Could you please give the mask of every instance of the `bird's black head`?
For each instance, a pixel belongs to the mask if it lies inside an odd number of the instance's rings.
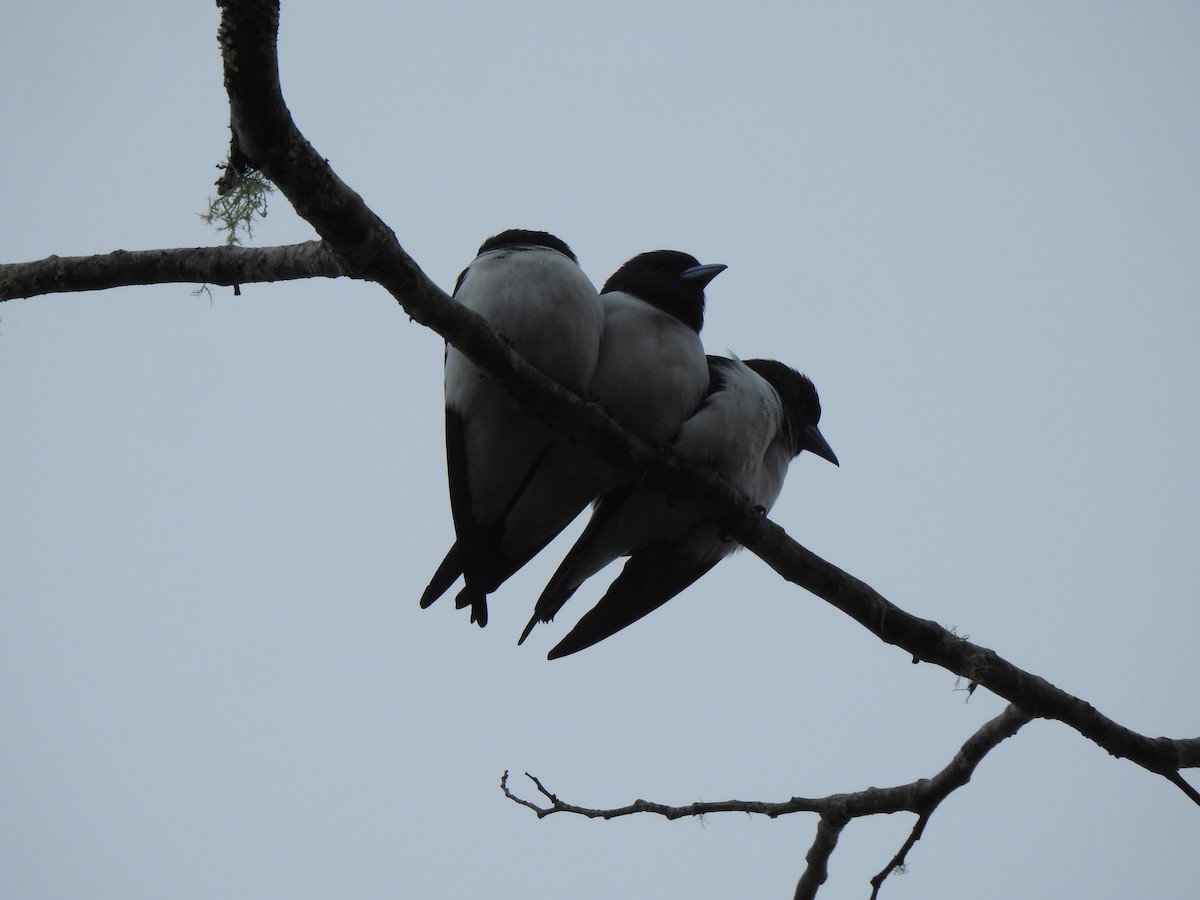
[[[776,360],[750,359],[744,363],[771,384],[781,399],[786,414],[788,439],[795,456],[805,449],[836,465],[840,465],[834,452],[817,427],[821,417],[821,407],[816,389],[811,380],[794,369]]]
[[[546,232],[521,229],[510,229],[486,239],[477,251],[477,257],[489,252],[506,248],[515,249],[545,248],[559,252],[577,264],[578,260],[567,244],[556,236]],[[461,272],[456,281],[453,294],[457,295],[469,273],[469,267]]]
[[[678,251],[658,250],[639,254],[620,267],[606,282],[601,293],[620,291],[630,294],[674,316],[699,333],[703,324],[705,299],[704,289],[726,266],[722,264],[701,265],[695,257]]]
[[[554,250],[566,256],[574,262],[578,262],[575,255],[566,243],[554,235],[547,232],[522,229],[510,229],[486,239],[480,247],[477,255],[481,255],[487,252],[508,247],[542,247]]]

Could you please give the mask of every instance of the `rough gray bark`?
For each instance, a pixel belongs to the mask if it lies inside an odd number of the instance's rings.
[[[0,301],[52,293],[93,291],[123,286],[174,283],[189,283],[231,286],[256,282],[271,282],[319,277],[338,277],[345,274],[330,248],[319,240],[295,245],[259,248],[232,246],[134,251],[117,250],[109,254],[84,257],[50,257],[31,263],[0,265]]]

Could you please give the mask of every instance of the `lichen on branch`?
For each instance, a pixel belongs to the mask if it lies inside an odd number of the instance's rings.
[[[266,217],[268,212],[268,197],[274,192],[274,188],[266,177],[256,169],[235,167],[228,162],[218,166],[224,171],[216,183],[217,194],[209,198],[207,210],[199,215],[206,224],[223,234],[227,246],[241,245],[243,240],[252,238],[255,224]]]

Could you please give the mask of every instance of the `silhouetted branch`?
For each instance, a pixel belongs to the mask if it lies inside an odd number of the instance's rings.
[[[1200,795],[1177,775],[1181,768],[1200,766],[1200,739],[1147,738],[1105,717],[1088,704],[983,648],[896,607],[866,584],[807,550],[750,506],[721,478],[634,438],[597,406],[545,379],[492,333],[482,318],[452,302],[403,250],[391,229],[334,172],[298,131],[281,95],[276,50],[279,4],[270,0],[220,0],[223,13],[219,35],[231,112],[230,173],[253,168],[265,173],[324,240],[280,248],[227,247],[116,253],[105,256],[46,260],[0,267],[0,297],[166,281],[233,284],[260,280],[341,275],[375,281],[388,290],[412,318],[443,336],[485,369],[525,407],[594,447],[616,464],[640,471],[664,490],[685,496],[781,575],[842,610],[880,638],[905,650],[914,660],[932,662],[985,687],[1036,716],[1061,720],[1117,757],[1125,757],[1167,778],[1198,804]]]
[[[688,496],[707,514],[722,522],[726,530],[784,577],[838,607],[885,641],[905,649],[913,659],[932,662],[979,684],[1037,716],[1061,720],[1115,755],[1130,759],[1158,774],[1168,775],[1185,766],[1200,766],[1200,739],[1176,741],[1146,738],[1108,719],[1085,702],[1020,669],[994,653],[896,607],[869,586],[792,541],[782,529],[759,514],[722,479],[641,442],[610,420],[603,410],[542,377],[493,334],[483,319],[451,302],[404,251],[393,233],[335,173],[298,131],[282,98],[276,52],[278,4],[267,0],[222,0],[223,15],[220,36],[232,121],[231,165],[252,166],[266,174],[335,251],[349,275],[374,280],[387,289],[413,319],[435,330],[504,384],[526,408],[547,418],[573,436],[590,442],[616,464],[649,471],[649,478],[668,491]]]
[[[1030,721],[1032,717],[1019,707],[1009,704],[1000,715],[987,722],[966,741],[949,764],[928,782],[922,796],[911,810],[917,812],[918,818],[908,838],[887,866],[872,879],[872,900],[877,897],[882,883],[894,871],[904,866],[909,851],[921,837],[932,814],[939,804],[955,790],[967,784],[978,765],[988,753]]]
[[[108,254],[78,257],[52,256],[33,262],[0,265],[0,301],[53,293],[94,291],[128,286],[173,283],[192,283],[231,286],[256,282],[273,282],[318,277],[337,277],[346,274],[327,245],[318,240],[299,244],[258,248],[230,246],[132,251],[118,250]]]
[[[512,801],[532,810],[541,818],[556,813],[569,813],[586,817],[608,819],[643,813],[656,814],[668,819],[703,816],[711,813],[732,812],[763,815],[770,818],[802,812],[817,813],[820,817],[816,834],[806,857],[807,867],[798,884],[795,897],[812,898],[826,879],[828,860],[844,827],[853,819],[872,815],[908,812],[918,815],[917,821],[904,845],[883,870],[871,880],[874,898],[889,874],[904,865],[907,854],[922,834],[932,814],[951,793],[968,783],[978,765],[988,753],[1030,721],[1033,717],[1011,703],[1000,714],[983,725],[966,741],[945,768],[932,777],[889,788],[871,788],[819,798],[796,797],[775,803],[734,800],[674,806],[639,799],[626,806],[614,808],[587,808],[563,801],[534,776],[526,773],[548,804],[541,805],[516,795],[508,786],[508,771],[503,773],[500,784],[503,793]]]
[[[1178,788],[1190,799],[1199,806],[1200,804],[1200,793],[1185,780],[1179,772],[1167,772],[1164,777]]]
[[[849,818],[829,813],[820,816],[815,837],[805,858],[807,865],[798,882],[794,896],[795,900],[812,900],[828,877],[828,861],[836,847],[842,831],[849,822]]]
[[[250,281],[273,265],[282,277],[301,277],[304,266],[321,275],[339,274],[375,281],[388,290],[413,319],[437,332],[477,362],[528,409],[592,445],[615,464],[647,472],[650,480],[669,492],[685,496],[784,577],[834,605],[883,640],[904,649],[914,660],[934,663],[983,686],[1036,716],[1061,720],[1108,751],[1168,778],[1196,803],[1200,795],[1177,775],[1181,768],[1200,766],[1200,738],[1179,740],[1145,737],[1108,719],[1085,702],[934,623],[902,611],[869,586],[791,540],[780,527],[757,513],[721,478],[638,441],[608,417],[603,410],[544,378],[493,334],[483,319],[451,301],[403,250],[391,229],[340,179],[298,131],[281,95],[276,51],[278,4],[269,0],[222,0],[222,21],[219,36],[231,111],[231,172],[254,168],[265,174],[324,239],[321,243],[258,250],[233,247],[117,254],[67,261],[51,259],[4,268],[6,279],[20,268],[27,283],[41,284],[38,291],[69,290],[72,279],[83,288],[147,282],[156,267],[165,280],[193,280],[218,284]],[[9,280],[2,286],[9,296],[19,296]]]
[[[254,281],[272,265],[278,278],[340,275],[379,282],[414,320],[434,330],[484,368],[525,407],[593,446],[615,464],[647,472],[647,479],[671,493],[685,496],[781,575],[840,609],[882,640],[903,649],[914,660],[934,663],[1007,699],[1013,706],[978,733],[1003,720],[1000,737],[981,737],[983,753],[1034,716],[1060,720],[1106,750],[1167,778],[1198,805],[1200,794],[1179,774],[1181,769],[1200,766],[1200,739],[1150,738],[1119,725],[1082,700],[928,620],[906,613],[864,583],[796,543],[778,526],[757,513],[723,479],[636,440],[596,406],[545,379],[494,335],[483,319],[449,300],[404,251],[392,230],[335,173],[299,132],[282,97],[277,64],[278,3],[270,0],[219,0],[222,16],[219,38],[231,113],[230,177],[253,167],[268,177],[323,240],[290,248],[171,250],[63,260],[55,258],[0,268],[0,296],[27,296],[59,290],[82,290],[155,281],[195,281],[222,284]],[[743,801],[675,807],[641,801],[619,810],[589,810],[562,803],[535,780],[549,808],[512,796],[503,780],[504,793],[542,816],[559,811],[606,818],[648,811],[671,818],[732,810],[775,816],[801,810],[820,814],[821,822],[797,896],[810,896],[824,879],[823,868],[846,820],[873,812],[912,810],[920,817],[909,840],[878,881],[900,865],[942,796],[962,784],[944,772],[932,779],[897,788],[776,804]],[[969,763],[973,737],[960,753]],[[964,771],[968,777],[982,753]]]

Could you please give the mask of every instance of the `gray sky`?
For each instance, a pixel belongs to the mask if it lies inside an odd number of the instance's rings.
[[[521,649],[514,642],[570,534],[493,598],[488,629],[475,629],[445,600],[422,612],[416,599],[451,539],[441,435],[441,342],[370,285],[323,281],[193,295],[182,285],[14,301],[0,308],[0,893],[19,898],[790,897],[815,825],[813,817],[540,821],[499,794],[501,770],[534,772],[565,799],[588,805],[824,795],[932,775],[1002,703],[982,690],[968,702],[950,674],[909,660],[743,552],[636,627],[576,657],[550,664],[543,657],[604,586],[591,584]],[[509,226],[550,229],[569,241],[596,283],[636,251],[670,246],[730,267],[708,290],[707,348],[788,361],[815,379],[841,469],[801,456],[772,516],[794,536],[913,613],[947,624],[1148,735],[1196,736],[1200,503],[1197,342],[1200,338],[1200,7],[1190,3],[816,4],[428,4],[284,2],[281,46],[283,88],[300,128],[445,288],[485,237]],[[0,30],[2,260],[217,242],[198,218],[227,147],[227,114],[211,4],[14,5]],[[971,785],[943,806],[885,897],[1191,897],[1199,874],[1200,813],[1174,788],[1053,723],[1034,723],[984,761]],[[833,860],[828,897],[858,897],[906,837],[909,815],[851,824]],[[254,243],[305,241],[313,233],[277,196]]]

